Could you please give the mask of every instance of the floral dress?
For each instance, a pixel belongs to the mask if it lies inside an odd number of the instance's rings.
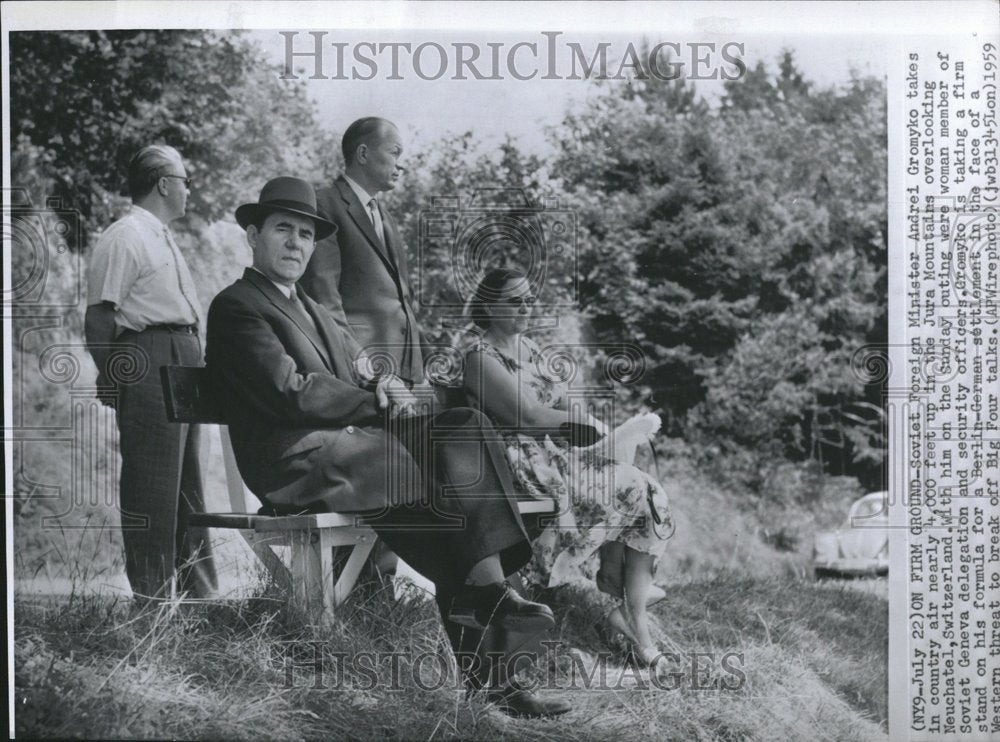
[[[557,521],[546,527],[535,543],[532,560],[521,572],[527,580],[541,587],[550,587],[562,584],[582,584],[593,586],[599,565],[598,551],[605,542],[618,541],[638,551],[660,557],[665,549],[666,541],[658,535],[673,533],[667,495],[658,481],[630,463],[615,461],[596,450],[570,447],[563,442],[554,443],[548,435],[541,441],[522,433],[504,433],[506,448],[513,475],[523,492],[536,499],[555,499],[560,512]],[[529,359],[523,364],[484,341],[478,341],[469,351],[487,353],[517,378],[520,392],[527,401],[556,409],[564,404],[567,388],[544,374],[544,361],[536,345],[525,338],[521,343]],[[649,505],[651,497],[661,522],[654,530]]]

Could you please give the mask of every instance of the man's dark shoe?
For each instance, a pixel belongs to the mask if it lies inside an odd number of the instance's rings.
[[[472,628],[482,629],[489,625],[522,632],[538,632],[553,628],[555,624],[552,611],[548,606],[523,599],[507,582],[482,586],[469,586],[461,593],[454,598],[449,616],[452,622]]]
[[[544,699],[534,692],[519,685],[515,681],[511,681],[506,687],[499,689],[490,689],[487,693],[486,699],[499,710],[510,716],[518,718],[532,718],[553,717],[568,713],[572,708],[569,703],[560,699]]]

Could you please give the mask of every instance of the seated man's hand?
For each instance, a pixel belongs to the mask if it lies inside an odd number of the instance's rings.
[[[386,375],[379,382],[376,388],[376,396],[381,409],[389,409],[390,417],[394,418],[402,415],[410,415],[415,414],[417,399],[403,381],[395,375]]]
[[[366,381],[374,381],[376,377],[370,358],[362,351],[357,357],[354,362],[354,368],[359,377]]]

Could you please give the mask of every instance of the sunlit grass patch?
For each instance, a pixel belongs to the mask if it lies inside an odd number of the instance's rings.
[[[653,682],[647,671],[637,671],[608,656],[592,627],[602,609],[591,593],[574,588],[547,592],[558,618],[551,651],[525,679],[538,684],[540,694],[564,697],[574,705],[572,713],[554,720],[513,720],[463,691],[433,602],[395,602],[389,590],[358,591],[326,627],[308,626],[289,613],[278,596],[266,594],[244,600],[195,604],[168,602],[136,608],[127,600],[90,596],[46,601],[19,597],[16,605],[15,682],[18,732],[24,736],[215,739],[410,738],[625,739],[878,739],[885,708],[885,600],[803,582],[719,578],[671,587],[666,600],[654,609],[657,635],[678,655],[675,677]],[[599,661],[604,663],[605,682],[583,680]]]

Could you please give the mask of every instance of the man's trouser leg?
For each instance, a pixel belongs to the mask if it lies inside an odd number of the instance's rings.
[[[196,596],[209,596],[217,589],[207,529],[186,528],[186,513],[204,511],[199,448],[200,438],[197,426],[167,422],[160,377],[162,365],[201,365],[201,347],[197,336],[179,332],[147,331],[140,333],[126,331],[117,338],[124,350],[134,358],[137,380],[119,383],[118,421],[121,456],[120,502],[122,511],[143,521],[142,525],[123,529],[126,570],[133,593],[142,596],[164,596],[177,567],[184,564],[180,582]]]
[[[494,660],[503,658],[525,641],[523,636],[492,628],[481,630],[459,626],[448,621],[452,597],[460,590],[468,570],[480,559],[499,552],[505,574],[511,574],[525,564],[530,556],[530,545],[518,512],[513,482],[504,453],[488,420],[478,412],[463,408],[440,413],[433,420],[402,427],[399,436],[423,471],[433,473],[434,507],[417,514],[399,510],[391,514],[389,519],[397,523],[410,519],[415,530],[403,532],[390,528],[379,532],[383,539],[409,564],[435,582],[437,603],[454,653],[469,687],[476,688],[494,684],[498,678]],[[455,528],[453,520],[456,515],[465,519],[464,529]]]

